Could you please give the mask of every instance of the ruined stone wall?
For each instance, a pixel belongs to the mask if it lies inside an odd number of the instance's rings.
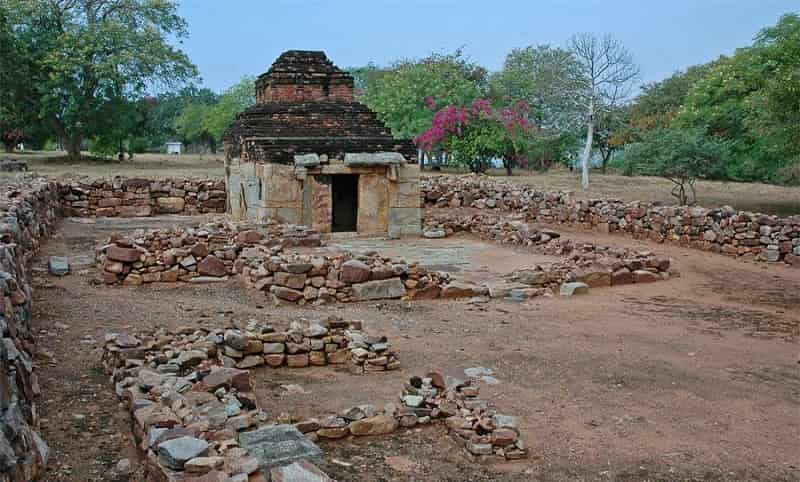
[[[0,345],[0,481],[29,481],[43,475],[49,449],[37,432],[39,422],[36,407],[36,399],[39,395],[39,385],[33,369],[31,323],[31,283],[28,273],[31,258],[36,254],[42,239],[50,234],[59,215],[60,206],[59,187],[56,183],[42,180],[31,180],[18,184],[7,184],[0,188],[0,207],[2,218],[0,222],[0,302],[0,323],[3,339]]]
[[[224,180],[196,178],[176,178],[160,180],[116,177],[115,178],[88,180],[76,180],[61,183],[61,191],[66,216],[85,217],[145,217],[163,214],[173,214],[192,215],[208,213],[224,213],[226,198]]]
[[[580,200],[565,192],[545,192],[533,187],[494,181],[474,176],[457,177],[442,176],[424,179],[420,186],[426,206],[449,207],[469,207],[518,213],[530,220],[546,223],[570,224],[607,233],[620,232],[638,239],[647,239],[658,242],[671,242],[687,247],[758,261],[781,262],[800,268],[800,216],[782,217],[734,210],[731,206],[712,209],[682,206],[663,206],[642,202],[627,202],[611,199]]]

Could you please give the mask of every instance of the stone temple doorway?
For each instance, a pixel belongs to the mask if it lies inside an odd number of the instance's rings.
[[[359,175],[342,174],[342,175],[332,175],[332,232],[357,232],[358,210]]]

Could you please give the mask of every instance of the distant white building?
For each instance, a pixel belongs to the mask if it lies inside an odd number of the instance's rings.
[[[182,143],[180,142],[167,142],[166,144],[166,148],[167,154],[174,154],[178,155],[182,153]]]

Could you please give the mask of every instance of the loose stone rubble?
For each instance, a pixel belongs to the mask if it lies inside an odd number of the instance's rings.
[[[478,176],[439,176],[422,179],[421,192],[427,207],[449,208],[470,207],[482,210],[494,210],[522,214],[526,220],[548,223],[572,224],[606,233],[623,232],[637,239],[676,243],[682,246],[758,261],[783,262],[791,266],[800,267],[800,216],[781,217],[735,210],[728,206],[714,209],[682,206],[664,206],[641,202],[625,202],[613,199],[578,200],[567,192],[546,192],[525,185],[494,181]],[[433,231],[433,226],[426,224],[426,230]]]
[[[107,335],[102,358],[104,369],[112,378],[118,395],[125,400],[132,416],[134,434],[145,461],[146,481],[183,481],[182,473],[200,473],[220,472],[232,477],[240,474],[249,475],[252,482],[262,466],[259,460],[242,446],[240,433],[268,424],[270,416],[260,408],[253,392],[248,370],[263,366],[299,368],[315,365],[352,363],[357,374],[399,369],[400,364],[396,354],[390,348],[385,337],[373,337],[361,331],[360,323],[330,318],[322,322],[311,322],[304,326],[294,321],[286,332],[277,332],[269,325],[252,322],[244,329],[208,330],[200,328],[182,328],[172,332],[162,329],[153,333],[133,335],[124,333]]]
[[[528,221],[571,224],[606,232],[624,232],[636,238],[668,242],[743,258],[800,266],[800,216],[784,218],[736,211],[730,208],[670,207],[610,200],[576,200],[568,193],[547,193],[528,187],[489,181],[474,177],[439,177],[422,181],[422,196],[429,208],[425,232],[429,237],[443,237],[461,229],[492,240],[565,257],[561,262],[515,270],[508,278],[519,286],[505,293],[513,299],[565,291],[578,293],[589,287],[656,281],[670,275],[669,261],[647,252],[633,252],[563,240],[556,231],[530,227]],[[163,214],[222,213],[226,207],[223,181],[200,179],[147,180],[118,178],[102,180],[57,182],[28,177],[0,186],[0,285],[4,309],[0,311],[3,339],[0,355],[0,481],[31,481],[42,477],[50,449],[37,433],[38,419],[36,400],[40,393],[32,358],[30,263],[42,239],[49,235],[59,217],[148,216]],[[428,272],[419,267],[373,255],[358,257],[348,254],[323,257],[322,262],[285,251],[287,247],[319,244],[319,234],[289,225],[248,226],[244,225],[140,234],[128,238],[116,237],[98,252],[100,280],[109,283],[145,284],[157,281],[211,281],[234,275],[283,302],[299,293],[298,304],[323,300],[352,301],[383,296],[416,299],[488,296],[488,287],[460,283],[444,274]],[[254,473],[252,457],[224,438],[264,416],[255,406],[245,369],[237,368],[251,363],[268,365],[267,353],[243,353],[241,358],[221,354],[229,344],[206,341],[209,331],[188,343],[186,333],[177,337],[193,348],[160,352],[154,369],[143,362],[150,351],[121,335],[114,341],[123,362],[115,368],[123,373],[154,377],[124,388],[140,427],[157,428],[172,441],[185,437],[206,440],[207,448],[191,439],[166,445],[163,451],[148,449],[148,465],[161,468],[160,459],[172,467],[183,464],[184,473]],[[378,343],[365,340],[367,353],[342,348],[340,343],[330,343],[332,351],[308,349],[307,358],[333,360],[331,353],[345,353],[361,372],[387,370],[397,364]],[[216,439],[196,436],[209,433],[204,422],[184,428],[183,417],[218,414],[238,404],[240,413],[225,417]],[[482,211],[476,216],[438,216],[437,208],[471,207]],[[214,393],[193,389],[216,378],[225,392]],[[50,268],[55,275],[68,272],[63,260],[54,260]],[[471,443],[485,446],[472,448],[488,455],[485,440],[468,436]],[[290,341],[281,344],[289,367]],[[488,430],[471,425],[479,438]],[[498,456],[500,445],[492,445],[491,453]],[[305,275],[302,287],[294,275]],[[310,336],[299,344],[316,343]],[[208,351],[215,351],[213,364]],[[493,218],[495,210],[504,216]]]
[[[487,400],[479,398],[479,387],[472,382],[453,379],[446,381],[444,376],[436,372],[431,372],[425,377],[412,377],[405,383],[398,403],[388,403],[382,407],[371,405],[359,405],[339,413],[319,418],[312,418],[294,421],[295,427],[312,440],[343,438],[349,436],[367,436],[386,435],[402,428],[408,428],[440,421],[445,423],[452,438],[465,449],[465,453],[477,461],[486,462],[520,459],[527,456],[527,448],[520,438],[515,417],[499,414]]]
[[[560,292],[560,284],[572,282],[583,282],[590,288],[649,282],[669,279],[671,263],[668,258],[658,256],[649,251],[603,246],[561,238],[559,233],[551,229],[534,227],[512,215],[489,214],[457,215],[428,212],[425,219],[427,230],[436,230],[451,234],[462,232],[468,232],[497,243],[525,247],[531,252],[560,257],[559,261],[528,267],[521,267],[508,275],[509,285],[502,287],[494,287],[490,295],[494,298],[503,298],[519,301],[540,296],[550,296]]]
[[[38,433],[39,415],[35,400],[41,395],[32,357],[33,343],[31,328],[31,281],[28,274],[32,259],[38,250],[41,241],[50,234],[58,217],[59,195],[58,184],[41,179],[28,180],[18,183],[5,183],[0,188],[0,291],[1,297],[0,324],[3,339],[0,345],[0,481],[31,481],[44,475],[49,452],[48,446]]]
[[[302,254],[287,252],[287,248],[320,246],[320,234],[303,227],[272,222],[262,225],[231,222],[210,222],[196,228],[140,231],[129,237],[114,235],[96,249],[98,282],[134,286],[158,282],[178,282],[205,283],[223,280],[238,274],[247,286],[266,293],[277,302],[289,302],[297,304],[360,301],[397,298],[420,299],[470,297],[481,290],[477,287],[469,290],[461,289],[446,273],[432,272],[423,267],[371,253],[357,257],[348,252],[326,255]]]
[[[137,231],[129,237],[114,235],[96,249],[96,256],[99,281],[108,284],[138,285],[155,282],[208,282],[222,279],[234,273],[234,262],[242,251],[249,247],[262,256],[278,253],[285,247],[308,246],[318,246],[321,242],[318,234],[304,227],[269,222],[256,226],[244,223],[234,223],[223,221],[217,221],[203,224],[196,228],[179,228]]]
[[[276,332],[271,326],[251,321],[245,329],[214,330],[182,328],[171,333],[164,329],[148,334],[108,334],[102,356],[103,369],[111,376],[117,393],[126,403],[131,413],[135,438],[145,461],[145,481],[187,481],[183,474],[210,474],[250,481],[258,480],[277,466],[317,456],[321,453],[311,442],[355,436],[376,436],[441,420],[470,457],[483,461],[511,460],[526,457],[527,450],[520,438],[514,417],[498,414],[487,400],[479,398],[479,388],[471,381],[449,380],[435,371],[424,377],[412,377],[405,383],[398,403],[389,403],[381,408],[370,405],[360,405],[330,416],[298,420],[281,413],[276,422],[257,404],[248,370],[263,366],[300,368],[315,365],[352,363],[358,374],[399,369],[397,355],[389,349],[385,337],[372,337],[360,330],[360,323],[331,318],[321,322],[311,322],[305,326],[293,321],[286,332]],[[270,448],[275,439],[286,440],[294,429],[308,440],[297,456]],[[284,425],[293,422],[293,429]]]

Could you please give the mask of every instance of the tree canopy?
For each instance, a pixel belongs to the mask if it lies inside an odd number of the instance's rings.
[[[421,60],[402,60],[395,63],[391,68],[378,78],[366,93],[364,100],[392,130],[394,135],[399,138],[413,138],[429,128],[432,124],[436,106],[458,105],[467,104],[480,97],[484,91],[487,81],[487,70],[469,61],[459,49],[453,54],[433,54]]]
[[[177,3],[170,0],[55,0],[47,2],[20,0],[3,0],[0,11],[6,25],[4,29],[12,34],[15,60],[28,67],[14,71],[0,79],[0,90],[10,89],[18,105],[30,104],[38,120],[47,124],[64,142],[71,157],[79,157],[82,139],[89,133],[99,133],[108,128],[107,113],[140,95],[149,87],[172,88],[197,76],[196,68],[184,53],[170,44],[172,38],[181,39],[187,35],[186,22],[177,14]]]

